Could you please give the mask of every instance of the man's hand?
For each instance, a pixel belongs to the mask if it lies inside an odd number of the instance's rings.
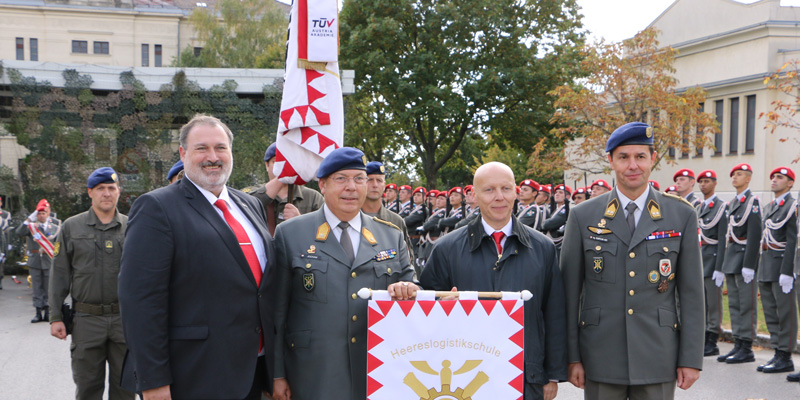
[[[556,398],[558,389],[558,385],[557,382],[549,382],[543,386],[543,388],[544,400],[552,400]]]
[[[755,270],[748,268],[744,267],[741,272],[745,284],[748,284],[753,281],[753,280],[755,276]]]
[[[292,204],[291,203],[287,203],[284,208],[283,211],[283,216],[284,220],[288,220],[295,217],[299,216],[301,214],[297,208]]]
[[[35,211],[29,215],[27,219],[28,221],[32,222],[36,222],[37,220],[38,211]]]
[[[444,296],[440,298],[440,301],[450,301],[457,300],[459,296],[453,295],[450,296]],[[454,286],[451,290],[451,292],[458,292],[458,291],[457,287]]]
[[[52,336],[62,340],[65,340],[67,336],[65,324],[61,321],[58,321],[51,323],[50,328]]]
[[[273,400],[291,400],[291,391],[288,382],[285,378],[276,378],[273,382],[273,391],[272,396]]]
[[[678,367],[677,370],[677,386],[682,389],[685,390],[689,389],[699,378],[701,372],[697,369],[686,367]]]
[[[577,362],[575,363],[570,363],[568,367],[568,381],[576,387],[583,389],[585,388],[585,372],[581,362]]]
[[[142,391],[142,400],[171,400],[170,385],[160,387]]]
[[[714,271],[712,275],[712,280],[714,280],[715,286],[720,287],[722,287],[725,278],[725,274],[720,271]]]
[[[392,299],[393,300],[410,300],[415,299],[416,293],[419,289],[419,287],[413,283],[409,282],[397,282],[388,286],[388,292]]]
[[[278,194],[283,187],[283,183],[276,178],[271,180],[265,184],[265,192],[267,196],[273,199],[276,199]]]
[[[781,287],[784,294],[786,294],[790,293],[794,285],[794,278],[791,276],[783,274],[780,274],[779,279],[779,284]]]

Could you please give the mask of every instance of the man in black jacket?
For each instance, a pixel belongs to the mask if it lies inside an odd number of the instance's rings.
[[[474,179],[475,194],[482,217],[473,219],[466,227],[441,238],[437,243],[420,278],[420,285],[429,290],[514,291],[528,290],[535,296],[525,303],[525,376],[524,399],[553,399],[557,393],[557,382],[566,380],[567,374],[565,302],[562,280],[553,243],[542,234],[520,223],[511,213],[516,196],[514,175],[509,167],[496,161],[481,166],[476,172]]]

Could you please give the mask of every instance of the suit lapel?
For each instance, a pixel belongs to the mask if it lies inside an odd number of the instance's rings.
[[[333,228],[328,225],[324,214],[324,209],[322,208],[316,211],[315,220],[316,237],[315,239],[318,244],[317,249],[333,258],[342,264],[350,267],[350,263],[340,244],[332,232]]]
[[[700,204],[701,210],[699,215],[700,219],[713,210],[713,208],[708,206],[708,205],[703,202]]]
[[[244,202],[240,194],[231,190],[228,190],[231,200],[236,203],[239,208],[245,216],[249,220],[260,236],[265,251],[266,261],[264,268],[264,272],[262,276],[262,282],[267,277],[273,255],[271,249],[269,240],[270,236],[265,223],[262,218],[259,218],[257,211],[253,209]],[[253,275],[249,268],[249,264],[247,264],[248,268],[247,270]]]

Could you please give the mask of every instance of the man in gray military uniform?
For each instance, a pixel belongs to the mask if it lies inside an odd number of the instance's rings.
[[[366,159],[361,151],[350,147],[342,147],[331,152],[322,162],[316,174],[326,203],[321,210],[295,218],[278,226],[275,237],[277,276],[275,372],[274,399],[311,400],[315,399],[346,400],[366,398],[367,334],[367,301],[356,295],[361,288],[386,289],[397,299],[409,299],[417,287],[410,283],[414,270],[410,263],[402,231],[397,226],[374,217],[368,217],[360,210],[367,193]]]
[[[687,390],[698,378],[703,361],[704,301],[702,270],[695,209],[681,199],[664,195],[650,188],[648,178],[657,155],[653,147],[653,129],[646,124],[634,121],[619,128],[609,137],[606,148],[611,169],[616,173],[617,189],[572,208],[568,218],[560,265],[563,273],[567,303],[567,339],[570,382],[584,389],[585,399],[673,399],[676,385]],[[677,310],[677,300],[693,306]]]
[[[726,203],[716,196],[715,191],[717,180],[717,174],[712,170],[703,170],[697,180],[700,185],[700,189],[704,196],[704,200],[700,204],[698,215],[698,220],[701,250],[703,261],[703,269],[706,312],[706,343],[704,349],[704,356],[711,356],[720,354],[717,344],[721,331],[722,309],[722,287],[726,275],[722,271],[722,265],[725,249],[727,226],[727,216]]]
[[[108,366],[109,399],[134,399],[134,394],[123,389],[120,385],[121,370],[127,347],[124,338],[117,294],[117,282],[127,220],[127,216],[118,212],[116,207],[120,194],[117,175],[111,167],[102,167],[91,173],[87,180],[87,191],[92,203],[90,210],[67,219],[55,243],[53,269],[50,280],[51,335],[62,340],[66,339],[67,333],[60,307],[68,295],[72,296],[75,315],[71,349],[73,379],[76,385],[76,399],[100,399],[103,395],[106,366]]]
[[[767,373],[789,372],[794,370],[791,355],[797,344],[797,307],[794,290],[794,255],[797,244],[797,202],[790,193],[795,177],[794,171],[786,167],[778,167],[770,173],[771,187],[775,199],[766,205],[763,214],[764,229],[758,275],[759,287],[766,325],[770,334],[770,342],[775,351],[774,357],[767,363],[759,366],[757,370]]]
[[[51,254],[47,254],[52,247],[52,242],[56,237],[60,225],[54,224],[49,215],[49,203],[43,198],[37,205],[36,209],[16,230],[16,234],[22,237],[27,237],[27,249],[28,259],[27,263],[33,287],[33,304],[36,309],[36,313],[31,323],[43,322],[49,320],[48,293],[48,286],[51,264]]]
[[[756,334],[757,320],[756,308],[757,286],[754,280],[759,261],[760,241],[762,229],[759,200],[748,188],[752,175],[752,168],[747,164],[742,163],[735,166],[731,171],[732,183],[737,192],[736,196],[728,204],[728,219],[727,242],[722,271],[726,276],[728,295],[728,304],[733,336],[735,340],[733,349],[729,353],[718,356],[717,361],[733,364],[755,361],[752,344]]]
[[[694,171],[687,168],[678,170],[674,175],[673,179],[679,195],[692,205],[693,207],[698,208],[702,201],[693,193],[694,186],[696,181]]]
[[[403,218],[396,213],[387,209],[382,203],[382,194],[385,187],[385,169],[383,164],[376,161],[367,163],[366,170],[368,178],[367,183],[367,195],[361,210],[367,215],[371,217],[376,217],[381,220],[390,222],[401,229],[409,251],[410,260],[414,260],[414,254],[407,228]]]

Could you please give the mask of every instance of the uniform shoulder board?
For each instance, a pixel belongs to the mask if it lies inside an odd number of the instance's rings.
[[[685,198],[671,194],[667,193],[662,193],[665,197],[674,198],[672,199],[678,200],[682,202],[691,207],[695,207],[690,203],[685,199]]]
[[[402,231],[403,230],[396,225],[390,222],[380,219],[376,217],[373,217],[374,222],[375,221],[391,227],[400,231]]]

